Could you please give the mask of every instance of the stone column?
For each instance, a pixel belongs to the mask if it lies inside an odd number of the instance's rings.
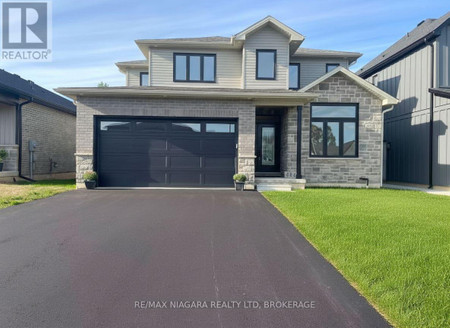
[[[254,185],[255,175],[255,128],[256,130],[255,116],[256,114],[255,107],[239,111],[239,128],[238,135],[239,133],[238,148],[238,172],[247,175],[248,180],[248,184],[250,187]]]

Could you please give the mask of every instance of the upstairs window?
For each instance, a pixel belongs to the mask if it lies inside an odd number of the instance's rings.
[[[327,63],[326,66],[326,73],[330,72],[331,71],[340,66],[338,63]]]
[[[276,50],[269,50],[263,49],[265,50],[256,50],[256,79],[265,80],[276,80]]]
[[[215,82],[216,76],[216,54],[180,54],[174,53],[174,66],[173,78],[175,82]]]
[[[298,63],[294,63],[289,65],[289,89],[298,90],[300,87],[300,64]]]
[[[140,86],[148,86],[149,84],[149,76],[148,72],[141,72],[140,75]]]
[[[322,103],[324,104],[311,104],[311,111],[310,136],[310,157],[358,157],[358,104]]]

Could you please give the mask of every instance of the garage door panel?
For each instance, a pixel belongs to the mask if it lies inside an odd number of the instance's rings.
[[[184,139],[172,138],[168,140],[168,148],[170,152],[177,153],[198,154],[201,152],[201,139],[197,138],[193,139],[189,139],[183,138]]]
[[[135,138],[131,143],[130,145],[130,149],[135,152],[144,152],[161,151],[165,151],[167,148],[167,140],[166,138],[156,137],[153,136],[149,138],[144,138],[146,137],[139,136],[139,138]]]
[[[99,167],[102,172],[126,171],[127,170],[138,170],[145,171],[148,169],[166,169],[166,156],[151,156],[145,155],[135,154],[134,156],[112,155],[104,155]]]
[[[181,156],[171,156],[170,158],[169,167],[175,169],[180,169],[178,168],[187,169],[200,169],[201,167],[201,157],[197,156],[193,157]]]
[[[207,119],[199,122],[191,122],[187,119],[124,119],[129,123],[120,125],[120,117],[103,124],[103,128],[108,130],[98,129],[96,147],[97,160],[96,168],[99,173],[99,186],[137,187],[156,186],[186,186],[190,187],[213,186],[233,186],[232,176],[235,172],[236,140],[236,132],[218,133],[212,133],[211,127],[207,131]],[[235,122],[224,123],[234,126]],[[103,123],[101,118],[98,127]],[[216,125],[211,126],[217,130]]]
[[[204,168],[207,169],[229,169],[229,168],[234,166],[235,161],[234,157],[205,157],[204,160]]]
[[[166,183],[165,172],[153,172],[149,175],[144,172],[141,174],[138,172],[127,173],[122,172],[112,173],[102,176],[102,186],[129,187],[146,187],[158,185],[165,185]]]
[[[107,137],[103,138],[102,139],[100,151],[102,153],[120,153],[124,151],[129,150],[133,145],[133,141],[132,137],[122,137],[114,135],[115,136],[108,135]]]
[[[203,152],[207,153],[208,154],[227,154],[234,155],[235,153],[236,144],[234,139],[221,139],[216,138],[212,139],[207,139],[203,141]]]
[[[152,139],[147,138],[128,136],[121,137],[119,136],[111,136],[107,135],[101,139],[100,152],[101,153],[146,153],[154,151],[166,151],[167,147],[167,138],[156,137],[150,138]]]

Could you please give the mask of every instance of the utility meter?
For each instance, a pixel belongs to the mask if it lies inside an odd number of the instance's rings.
[[[35,151],[35,150],[37,146],[38,145],[36,141],[32,140],[29,140],[29,151]]]

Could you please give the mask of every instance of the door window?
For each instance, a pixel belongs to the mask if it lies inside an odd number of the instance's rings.
[[[262,127],[262,131],[261,135],[262,135],[261,164],[264,165],[275,165],[275,131],[274,127]]]

